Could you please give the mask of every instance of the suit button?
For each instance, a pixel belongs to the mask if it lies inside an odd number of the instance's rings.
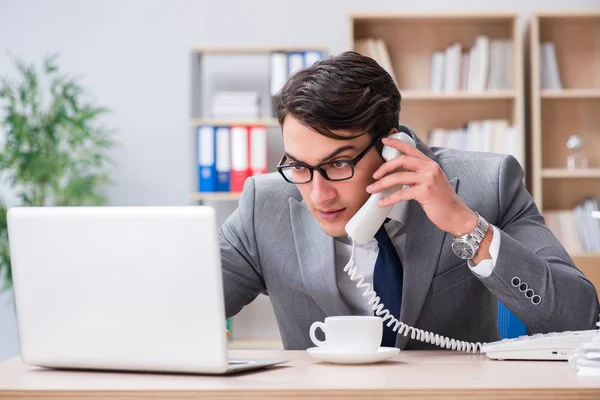
[[[534,305],[537,305],[541,303],[541,298],[540,296],[536,294],[537,295],[532,296],[531,301]]]
[[[513,287],[520,287],[518,286],[522,283],[521,282],[520,278],[516,277],[514,277],[513,279],[512,277],[511,283]]]
[[[527,289],[525,292],[525,297],[529,299],[531,299],[534,295],[535,294],[533,290],[531,289]]]
[[[528,290],[528,286],[527,283],[523,282],[519,285],[519,290],[522,292],[526,292]]]

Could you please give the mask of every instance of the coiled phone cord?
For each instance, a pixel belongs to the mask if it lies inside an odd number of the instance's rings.
[[[409,332],[411,335],[411,339],[414,339],[448,349],[475,353],[481,351],[481,342],[474,343],[452,339],[407,325],[397,319],[392,315],[388,311],[380,300],[375,291],[371,289],[371,285],[364,281],[364,276],[357,272],[358,269],[354,260],[355,248],[355,243],[353,240],[352,247],[351,256],[349,261],[343,269],[350,277],[352,281],[358,281],[357,288],[362,289],[364,288],[363,297],[370,297],[368,303],[372,308],[376,316],[383,316],[383,323],[387,322],[388,327],[394,325],[392,329],[400,335],[408,336]]]

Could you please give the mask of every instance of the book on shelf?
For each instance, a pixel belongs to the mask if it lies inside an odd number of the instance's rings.
[[[197,140],[198,191],[203,193],[220,192],[241,192],[247,177],[267,173],[267,130],[265,125],[241,125],[221,126],[203,125],[196,128]]]
[[[568,210],[554,210],[544,212],[544,216],[547,226],[553,233],[566,250],[572,254],[581,253],[583,250],[579,237],[577,218],[574,210],[566,209]]]
[[[388,72],[398,87],[398,83],[394,73],[393,67],[387,46],[384,40],[379,38],[365,38],[363,39],[359,39],[355,41],[355,51],[371,58],[377,62],[380,66]]]
[[[220,192],[225,192],[230,190],[231,174],[231,147],[230,128],[220,126],[214,128],[216,139],[215,143],[216,147],[216,153],[215,166],[217,182],[215,191]]]
[[[592,216],[594,211],[598,211],[598,203],[595,198],[589,197],[571,209],[557,210],[548,210],[543,213],[547,226],[570,254],[580,254],[583,252],[600,252],[600,221]]]
[[[299,70],[305,67],[311,66],[316,62],[323,59],[324,55],[322,51],[318,50],[307,50],[303,51],[274,51],[269,54],[269,74],[270,79],[269,88],[270,94],[272,98],[279,92],[289,77]]]
[[[520,138],[515,127],[511,125],[508,120],[502,119],[493,119],[491,120],[474,120],[470,121],[463,127],[449,129],[443,128],[438,128],[432,129],[429,133],[428,145],[431,147],[445,147],[469,151],[488,152],[513,155],[519,162],[524,167],[524,161],[522,157]]]
[[[480,35],[475,38],[473,45],[469,48],[464,48],[462,44],[458,42],[451,43],[443,49],[432,52],[429,63],[429,90],[438,93],[469,92],[481,92],[495,90],[507,90],[514,87],[513,45],[510,39],[491,39],[484,35]],[[398,85],[390,55],[385,42],[379,38],[364,38],[355,40],[354,48],[357,52],[371,57],[387,71]]]
[[[232,162],[230,167],[231,169],[231,173],[230,192],[240,192],[246,179],[246,178],[250,176],[249,159],[250,161],[250,143],[248,130],[246,126],[237,125],[235,126],[231,126],[231,156]]]
[[[539,56],[540,66],[540,86],[542,90],[547,89],[554,90],[558,90],[562,89],[562,84],[557,61],[556,49],[553,42],[542,42],[540,45],[540,52]]]
[[[216,149],[217,149],[215,128],[211,126],[201,126],[196,129],[197,152],[196,153],[198,173],[198,190],[201,192],[217,192],[216,162]]]
[[[460,91],[474,93],[497,90],[507,90],[513,88],[514,82],[513,69],[513,46],[512,41],[505,39],[491,39],[484,35],[478,35],[470,48],[463,48],[463,44],[456,42],[452,43],[445,48],[431,53],[429,71],[429,91],[440,93],[448,93]]]

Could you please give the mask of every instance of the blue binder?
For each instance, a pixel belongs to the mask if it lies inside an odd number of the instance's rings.
[[[217,191],[216,153],[216,138],[215,127],[203,125],[196,128],[197,140],[197,154],[198,176],[198,188],[199,192],[213,192]]]
[[[228,126],[222,126],[220,127],[216,127],[215,135],[216,139],[215,143],[216,151],[216,164],[217,184],[216,191],[223,192],[229,192],[231,189],[231,159],[230,130]]]
[[[502,303],[498,300],[498,326],[500,333],[502,339],[507,338],[513,338],[525,335],[527,335],[527,329],[525,325]]]

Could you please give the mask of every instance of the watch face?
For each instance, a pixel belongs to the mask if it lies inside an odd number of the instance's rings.
[[[468,259],[466,260],[473,258],[474,254],[474,249],[467,242],[461,241],[457,241],[452,243],[452,248],[455,254],[459,257],[463,259]]]

